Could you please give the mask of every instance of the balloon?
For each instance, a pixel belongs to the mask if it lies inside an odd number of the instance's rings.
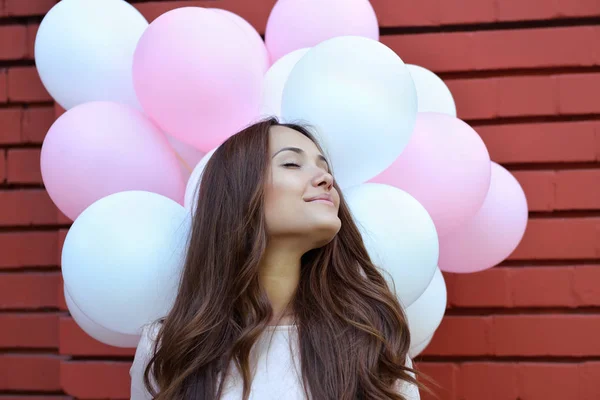
[[[496,163],[492,162],[490,187],[481,209],[465,224],[451,234],[440,238],[440,257],[439,266],[444,271],[462,273],[468,273],[480,271],[493,267],[508,257],[516,248],[520,242],[526,229],[528,217],[527,199],[519,183],[511,173]]]
[[[185,194],[184,199],[184,204],[185,208],[189,210],[194,214],[196,209],[196,202],[198,194],[198,190],[203,173],[206,165],[216,150],[216,148],[206,154],[200,161],[196,166],[192,172],[186,186]]]
[[[260,114],[265,117],[273,116],[277,117],[281,117],[281,104],[284,87],[291,72],[297,63],[310,49],[304,48],[292,52],[284,56],[271,66],[264,77],[260,111]]]
[[[436,271],[439,251],[437,234],[433,222],[424,208],[414,198],[404,191],[387,185],[368,183],[352,187],[344,191],[344,196],[357,223],[370,256],[374,263],[383,270],[388,282],[395,284],[396,292],[403,307],[409,307],[422,295],[430,283]]]
[[[80,104],[92,101],[113,101],[140,108],[133,86],[132,75],[133,54],[138,41],[148,25],[147,21],[133,6],[122,0],[62,0],[52,7],[40,24],[35,40],[35,61],[37,70],[44,86],[57,103],[67,110]]]
[[[51,198],[58,208],[69,218],[74,219],[87,207],[97,200],[109,194],[127,190],[145,190],[164,195],[178,202],[183,201],[184,183],[181,177],[178,160],[163,133],[140,112],[131,107],[111,102],[90,102],[75,107],[69,110],[56,120],[45,137],[41,152],[41,170],[44,184]]]
[[[445,114],[456,117],[456,106],[452,95],[449,89],[442,79],[438,77],[435,73],[423,67],[415,65],[407,64],[409,70],[416,87],[418,102],[418,112],[436,112]]]
[[[243,31],[253,51],[260,53],[260,58],[263,65],[263,72],[266,72],[270,66],[270,58],[264,42],[262,38],[255,28],[245,19],[237,14],[227,10],[216,8],[211,8],[209,9],[229,18],[239,26]]]
[[[490,156],[484,143],[477,133],[466,123],[454,117],[437,113],[419,113],[412,138],[404,151],[387,170],[370,181],[382,183],[400,188],[415,197],[426,209],[435,223],[438,234],[442,237],[468,221],[479,209],[483,203],[490,184],[491,166]]]
[[[424,351],[428,346],[433,338],[433,334],[427,338],[422,342],[411,346],[409,350],[409,357],[414,358],[416,357]]]
[[[134,54],[133,73],[135,91],[144,110],[165,132],[205,152],[215,147],[250,123],[258,114],[264,71],[264,58],[249,44],[247,35],[232,19],[221,13],[198,7],[181,7],[165,13],[152,22],[141,38]]]
[[[169,135],[165,135],[175,153],[179,161],[181,170],[182,176],[185,182],[188,180],[195,165],[201,160],[205,153]]]
[[[379,28],[376,14],[368,0],[305,0],[301,1],[293,0],[279,0],[271,11],[266,27],[265,40],[272,62],[295,50],[316,45],[323,41],[340,36],[360,36],[379,41]]]
[[[433,277],[427,288],[419,298],[405,310],[411,336],[411,343],[420,344],[433,334],[439,326],[445,313],[447,301],[447,291],[444,279],[441,270],[437,268]]]
[[[101,326],[115,332],[132,335],[140,334],[142,326],[155,321],[168,313],[174,302],[186,250],[186,245],[191,225],[190,215],[182,206],[167,198],[154,193],[139,191],[127,191],[108,196],[92,204],[75,220],[66,237],[62,253],[62,269],[65,285],[73,300],[84,314]]]
[[[91,337],[100,342],[112,346],[126,348],[135,348],[140,340],[140,335],[131,335],[115,332],[105,328],[88,318],[73,301],[65,286],[64,293],[67,307],[73,319],[82,330]]]
[[[316,128],[323,135],[324,147],[328,149],[336,179],[342,188],[360,184],[374,177],[385,170],[396,160],[407,144],[412,133],[417,113],[416,91],[411,77],[404,63],[391,49],[376,41],[360,37],[338,37],[322,43],[309,50],[293,69],[285,86],[282,101],[282,116],[287,122],[305,121]]]

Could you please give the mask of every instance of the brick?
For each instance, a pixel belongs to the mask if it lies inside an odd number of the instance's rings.
[[[435,72],[478,71],[489,70],[537,68],[595,66],[600,64],[600,49],[592,44],[600,41],[600,27],[585,27],[576,27],[486,31],[447,33],[413,34],[384,36],[380,40],[397,53],[406,62],[423,66]],[[547,51],[547,43],[553,43],[552,51]]]
[[[492,159],[504,165],[512,163],[551,163],[574,162],[594,162],[600,160],[600,122],[596,121],[574,122],[533,123],[475,126],[476,131],[480,134],[487,147]]]
[[[8,99],[13,102],[43,102],[52,101],[52,97],[48,93],[43,85],[35,67],[13,67],[8,69]]]
[[[553,171],[512,171],[513,174],[519,182],[525,193],[527,200],[529,211],[550,211],[555,209],[555,197],[556,173]]]
[[[444,273],[444,278],[446,283],[448,296],[448,304],[453,307],[507,307],[511,305],[511,287],[509,282],[510,270],[505,268],[492,268],[481,272],[472,274],[462,274]]]
[[[66,237],[68,233],[68,229],[61,229],[57,231],[58,238],[57,255],[57,259],[60,260],[62,259],[62,251]],[[67,309],[66,306],[66,302],[65,305],[65,310]]]
[[[456,388],[459,368],[456,364],[450,363],[422,362],[418,362],[416,365],[417,370],[421,372],[434,381],[433,385],[421,378],[420,381],[425,384],[429,389],[433,391],[433,395],[421,390],[421,400],[458,400],[456,396]]]
[[[460,364],[423,362],[418,364],[424,369],[432,365],[439,370],[447,370],[454,369],[456,391],[439,397],[438,400],[513,400],[517,399],[538,400],[556,400],[571,399],[596,400],[600,394],[600,387],[597,383],[600,378],[600,362],[566,362],[562,363],[536,362],[496,362],[483,361],[479,362],[468,362]],[[548,382],[560,382],[556,386]],[[431,398],[422,395],[423,400]]]
[[[135,348],[120,348],[104,344],[96,340],[83,331],[73,319],[69,316],[60,317],[60,348],[59,350],[61,354],[76,356],[133,356],[135,353]]]
[[[26,348],[30,349],[41,348],[58,348],[59,342],[59,320],[58,315],[49,313],[35,314],[31,314],[10,313],[8,314],[0,314],[0,325],[2,328],[0,331],[0,348]]]
[[[0,191],[0,226],[14,226],[45,225],[56,224],[62,221],[58,210],[44,189],[31,189],[29,190],[22,190]]]
[[[514,400],[519,398],[517,383],[518,381],[518,368],[517,364],[505,363],[478,362],[474,363],[465,363],[460,365],[460,371],[458,375],[458,397],[462,400]]]
[[[27,29],[26,34],[26,57],[29,59],[35,59],[35,41],[39,28],[39,24],[30,24],[25,28]]]
[[[579,267],[535,267],[533,268],[515,268],[507,271],[510,275],[511,304],[515,307],[575,307],[585,305],[577,299],[574,291],[575,287],[574,282],[574,278],[578,273]]]
[[[595,259],[600,255],[600,217],[583,217],[581,218],[530,218],[525,234],[519,246],[509,258],[513,260],[552,259],[562,260]]]
[[[467,356],[472,355],[491,355],[493,352],[493,345],[491,335],[492,321],[491,317],[461,316],[446,316],[437,330],[429,346],[424,350],[423,355],[442,355],[446,356],[455,355]]]
[[[597,339],[600,335],[600,315],[559,315],[498,315],[493,317],[492,336],[495,354],[502,356],[595,356],[600,355],[600,343]]]
[[[573,280],[573,292],[578,304],[582,306],[595,306],[600,305],[600,286],[596,283],[600,281],[600,270],[599,266],[582,266],[575,269]]]
[[[513,173],[525,191],[530,211],[578,210],[593,210],[600,209],[600,169],[581,169],[576,170],[536,171],[513,171]]]
[[[596,283],[600,280],[600,265],[590,266],[538,267],[494,268],[475,274],[444,274],[448,292],[448,303],[454,308],[482,308],[551,307],[579,307],[600,306],[600,289]]]
[[[63,391],[60,382],[60,364],[61,358],[55,355],[31,354],[6,354],[0,354],[0,390],[29,391]]]
[[[555,184],[556,192],[556,209],[586,209],[591,210],[600,208],[600,169],[587,169],[583,170],[561,170],[557,171]]]
[[[63,114],[67,111],[58,104],[59,103],[54,103],[54,115],[55,119],[57,119]]]
[[[559,0],[551,2],[535,3],[527,2],[523,2],[519,0],[504,0],[501,2],[495,2],[489,1],[488,3],[495,5],[496,16],[497,20],[502,21],[534,20],[557,19],[576,17],[588,17],[600,15],[600,11],[595,0],[580,0],[576,2],[568,0]]]
[[[62,281],[60,271],[53,272],[10,273],[0,273],[0,309],[18,309],[22,310],[27,309],[32,310],[41,309],[58,308],[58,294],[62,289]]]
[[[597,384],[600,382],[600,362],[595,361],[593,362],[587,362],[579,365],[580,372],[579,377],[579,383],[580,391],[579,395],[581,400],[595,400],[600,398],[600,385]]]
[[[580,369],[577,364],[569,363],[562,364],[550,363],[523,363],[518,365],[518,391],[520,398],[531,400],[566,399],[580,399],[579,393]],[[548,382],[560,382],[560,385],[549,385]]]
[[[25,1],[19,0],[4,0],[4,6],[2,16],[16,17],[33,16],[44,16],[57,2],[57,0],[29,0]]]
[[[593,80],[587,79],[587,74],[568,74],[561,77],[558,88],[559,98],[564,99],[561,103],[560,114],[579,113],[584,113],[586,112],[593,113],[597,112],[597,108],[590,104],[594,102],[594,98],[590,94],[600,90],[600,80]]]
[[[1,149],[0,150],[0,183],[4,183],[6,180],[6,169],[7,171],[6,162],[6,151]]]
[[[32,395],[0,395],[0,399],[5,400],[73,400],[73,398],[69,396],[62,396],[42,395],[38,396]]]
[[[45,137],[55,120],[54,109],[52,106],[46,106],[44,107],[30,107],[24,110],[21,143],[42,144]]]
[[[583,115],[600,112],[600,105],[594,101],[587,103],[581,101],[581,95],[577,97],[571,93],[561,96],[564,89],[573,79],[573,75],[563,74],[555,75],[525,76],[507,76],[503,77],[445,80],[452,93],[457,105],[458,117],[465,120],[476,120],[526,116]],[[575,76],[582,86],[593,87],[600,86],[600,73],[583,73]]]
[[[13,108],[6,108],[4,109],[0,109],[0,144],[4,145],[9,144],[15,144],[21,142],[22,119],[23,115],[21,109]]]
[[[0,103],[6,103],[8,99],[8,91],[7,70],[5,69],[0,69]]]
[[[73,396],[79,399],[96,399],[101,398],[124,399],[129,398],[130,390],[130,385],[129,370],[131,366],[131,362],[101,361],[63,361],[60,365],[60,372],[62,388],[66,394]]]
[[[22,25],[14,25],[8,25],[0,26],[0,60],[18,60],[27,58],[28,43],[27,42],[27,28]]]
[[[0,232],[0,259],[0,269],[11,269],[25,267],[50,267],[54,268],[59,265],[58,250],[58,236],[56,232],[33,232]]]
[[[7,153],[7,182],[13,183],[42,184],[42,179],[40,163],[40,149],[10,149]]]
[[[58,305],[60,310],[64,311],[68,311],[68,307],[66,303],[66,301],[63,290],[60,290],[60,291],[58,295]]]

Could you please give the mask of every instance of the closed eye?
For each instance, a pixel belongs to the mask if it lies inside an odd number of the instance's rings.
[[[283,166],[288,167],[293,167],[298,168],[301,166],[295,163],[286,163],[284,164],[283,165]]]

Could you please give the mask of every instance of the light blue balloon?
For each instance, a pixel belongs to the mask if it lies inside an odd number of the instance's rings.
[[[336,179],[342,188],[365,182],[382,172],[394,162],[408,144],[416,121],[417,109],[417,96],[415,86],[408,69],[400,57],[382,43],[365,37],[343,36],[325,41],[314,47],[296,64],[285,84],[282,101],[282,117],[287,122],[307,122],[316,128],[318,137],[326,149],[333,167]]]
[[[439,242],[437,232],[432,219],[424,207],[411,195],[397,188],[383,184],[367,183],[352,187],[344,191],[345,198],[361,233],[365,245],[374,264],[380,268],[391,287],[395,287],[396,294],[404,307],[410,306],[424,293],[435,275],[439,258]]]
[[[62,252],[62,269],[65,285],[74,302],[86,316],[94,322],[112,331],[132,335],[139,334],[143,325],[153,321],[167,314],[174,302],[186,251],[187,242],[191,227],[191,216],[182,206],[170,199],[154,193],[139,191],[128,191],[114,194],[98,200],[86,209],[74,222],[67,235]]]

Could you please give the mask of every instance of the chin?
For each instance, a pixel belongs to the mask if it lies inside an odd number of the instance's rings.
[[[337,219],[326,223],[324,222],[315,226],[311,233],[311,236],[315,242],[315,248],[321,247],[331,242],[337,235],[341,228],[341,220]]]

